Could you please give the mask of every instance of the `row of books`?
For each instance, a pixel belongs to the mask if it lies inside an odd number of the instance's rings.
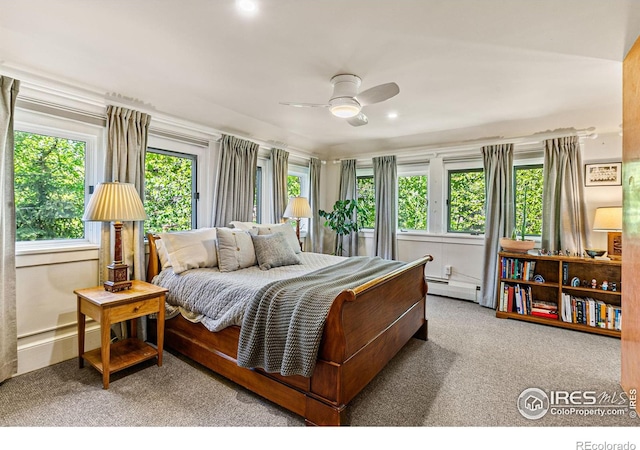
[[[573,323],[582,324],[594,327],[617,330],[621,330],[622,310],[620,306],[607,304],[603,301],[590,298],[575,297],[568,294],[562,293],[562,299],[563,307],[561,316],[563,321]]]
[[[499,311],[506,312],[513,312],[524,315],[530,315],[552,319],[558,319],[558,308],[557,303],[534,299],[532,293],[531,286],[521,286],[518,284],[513,285],[501,282],[499,305]]]
[[[501,257],[501,278],[517,279],[531,281],[534,276],[536,261],[534,260],[522,260],[514,258]]]

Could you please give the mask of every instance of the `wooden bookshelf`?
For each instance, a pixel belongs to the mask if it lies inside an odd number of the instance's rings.
[[[520,320],[620,338],[621,330],[616,328],[619,322],[615,320],[616,309],[622,310],[621,261],[563,256],[548,256],[518,253],[500,252],[498,260],[498,276],[496,317]],[[557,305],[557,318],[531,315],[532,303],[543,302]],[[524,305],[519,313],[514,300],[510,302],[505,287],[520,288],[522,296],[528,298],[528,309]],[[596,280],[596,288],[591,287],[593,278]],[[608,286],[603,290],[603,283],[606,279]],[[598,323],[598,311],[603,312]],[[608,313],[609,321],[604,313]],[[511,302],[511,311],[508,310]]]

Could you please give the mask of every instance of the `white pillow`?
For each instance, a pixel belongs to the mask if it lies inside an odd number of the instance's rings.
[[[250,231],[256,224],[252,222],[230,221],[229,226],[235,228],[233,229],[238,229],[246,231]]]
[[[176,274],[178,274],[192,268],[209,267],[215,267],[218,265],[215,242],[216,240],[216,228],[203,228],[182,232],[160,233],[159,235],[168,255],[168,262]]]
[[[293,226],[289,223],[281,223],[283,224],[278,224],[262,226],[257,227],[258,231],[258,235],[264,235],[279,232],[284,234],[288,243],[292,249],[296,254],[301,252],[300,244],[296,235],[296,232]]]
[[[256,234],[253,232],[224,228],[217,228],[217,235],[218,264],[220,272],[230,272],[256,265],[257,261],[251,234]]]
[[[160,260],[161,270],[162,270],[172,266],[169,260],[169,256],[163,241],[162,239],[156,239],[155,244],[157,253]]]

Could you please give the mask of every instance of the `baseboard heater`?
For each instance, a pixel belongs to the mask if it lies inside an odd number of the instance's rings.
[[[443,296],[453,298],[473,301],[477,301],[477,297],[479,293],[479,286],[468,283],[430,278],[426,278],[428,285],[428,293],[434,295]]]

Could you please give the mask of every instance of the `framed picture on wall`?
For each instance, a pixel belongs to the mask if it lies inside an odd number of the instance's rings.
[[[621,185],[621,162],[615,162],[613,163],[603,163],[585,164],[585,186],[612,186]]]

